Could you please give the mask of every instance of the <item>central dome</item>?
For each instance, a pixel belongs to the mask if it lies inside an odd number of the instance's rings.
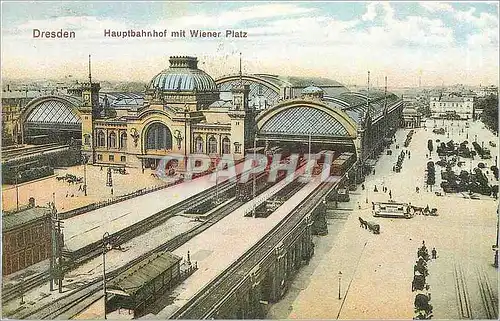
[[[197,68],[198,61],[196,57],[190,57],[186,56],[178,57],[173,56],[169,58],[170,67],[157,74],[151,81],[149,85],[149,90],[174,91],[185,91],[190,92],[194,91],[203,92],[212,92],[217,91],[217,87],[213,78],[203,71]]]

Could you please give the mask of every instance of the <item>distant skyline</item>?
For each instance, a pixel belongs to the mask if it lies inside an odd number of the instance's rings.
[[[181,55],[198,56],[199,67],[215,77],[238,72],[240,51],[243,59],[243,73],[268,73],[290,76],[324,77],[336,80],[346,85],[364,85],[370,69],[372,86],[382,87],[386,75],[390,87],[418,86],[420,76],[422,86],[450,85],[459,83],[469,85],[499,85],[499,31],[498,2],[228,2],[2,2],[2,78],[58,79],[70,75],[79,80],[88,75],[88,55],[92,54],[92,71],[94,80],[129,81],[148,82],[155,74],[168,67],[168,56]],[[160,31],[167,30],[168,37],[148,38],[112,38],[104,36],[104,30],[121,31],[133,30]],[[221,31],[221,37],[215,38],[171,38],[171,31],[190,30]],[[47,39],[33,38],[33,29],[44,31],[74,30],[76,36],[72,39]],[[226,30],[247,32],[247,38],[224,37]]]

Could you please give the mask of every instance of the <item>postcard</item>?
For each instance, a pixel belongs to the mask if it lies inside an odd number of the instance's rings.
[[[499,9],[497,2],[339,2],[235,2],[99,1],[43,2],[2,1],[2,317],[8,319],[440,319],[498,319],[498,153]]]

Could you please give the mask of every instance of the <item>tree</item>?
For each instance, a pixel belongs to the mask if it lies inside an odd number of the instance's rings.
[[[433,150],[433,143],[432,139],[429,139],[428,141],[428,145],[429,155],[431,155]]]
[[[480,99],[478,99],[476,106],[477,109],[483,109],[483,112],[481,116],[481,119],[486,126],[492,131],[497,132],[498,130],[498,96],[493,94]]]
[[[431,161],[427,163],[427,182],[426,182],[430,187],[430,191],[432,191],[432,187],[435,183],[435,169],[434,162]]]

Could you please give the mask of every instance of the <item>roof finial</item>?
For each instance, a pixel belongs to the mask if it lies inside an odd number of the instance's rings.
[[[367,96],[366,94],[367,100],[367,113],[369,113],[369,99],[370,83],[370,71],[368,71],[367,89]]]
[[[91,55],[89,55],[89,67],[88,65],[89,69],[89,80],[90,84],[92,84],[91,69]]]
[[[385,106],[383,107],[387,108],[387,76],[385,76],[385,87],[384,96],[385,100],[384,104]]]

